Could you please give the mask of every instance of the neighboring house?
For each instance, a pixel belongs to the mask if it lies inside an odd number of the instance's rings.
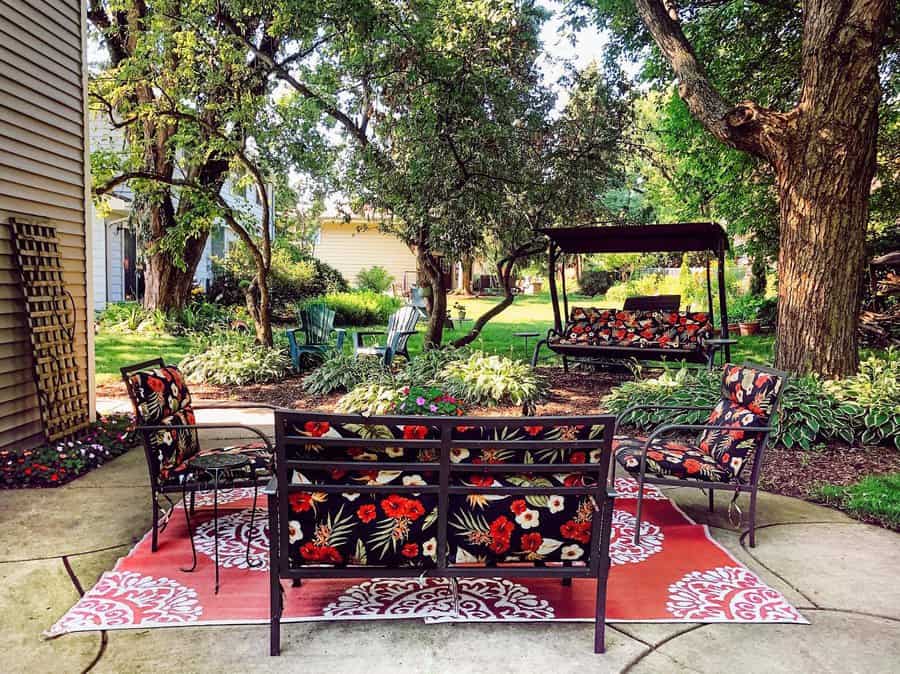
[[[128,186],[119,186],[100,209],[94,208],[93,219],[93,253],[94,303],[97,310],[103,309],[107,303],[138,299],[143,295],[142,264],[140,240],[131,222],[131,214],[133,195]],[[237,235],[223,223],[217,223],[210,233],[195,274],[195,282],[205,290],[213,278],[213,258],[223,256],[238,239]],[[122,131],[111,126],[105,114],[91,113],[89,117],[91,150],[101,149],[114,152],[124,151],[125,141]],[[256,189],[239,189],[229,179],[222,188],[222,195],[231,206],[253,215],[257,222],[262,222],[262,208]],[[274,206],[273,189],[269,185],[270,219],[270,234],[274,235]]]
[[[34,381],[31,344],[20,278],[12,253],[9,218],[56,227],[64,284],[75,300],[74,347],[81,389],[90,399],[90,415],[94,415],[91,275],[87,273],[91,259],[89,216],[89,171],[85,127],[86,76],[85,53],[86,36],[85,9],[79,0],[30,0],[26,3],[0,0],[0,449],[14,450],[34,447],[42,442],[43,431]]]
[[[405,293],[417,283],[417,258],[412,248],[395,236],[379,229],[384,217],[373,211],[366,211],[362,214],[352,213],[343,213],[336,209],[330,209],[319,218],[320,228],[314,248],[315,257],[337,269],[351,285],[355,285],[360,271],[377,265],[385,268],[394,279],[394,290]],[[441,261],[448,287],[460,288],[462,275],[459,262]],[[486,273],[484,265],[475,261],[474,278]]]

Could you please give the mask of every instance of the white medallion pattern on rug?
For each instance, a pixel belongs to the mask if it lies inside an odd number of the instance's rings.
[[[614,487],[618,498],[631,498],[636,499],[638,495],[638,481],[630,477],[616,477]],[[667,498],[656,485],[649,484],[645,484],[643,490],[644,500],[666,500]]]
[[[74,631],[96,630],[126,626],[164,626],[191,623],[199,620],[203,612],[195,590],[166,577],[157,578],[130,571],[120,572],[106,572],[98,582],[46,635],[53,636]]]
[[[647,521],[642,521],[640,543],[636,545],[633,540],[635,529],[636,517],[627,511],[619,510],[613,510],[610,545],[610,559],[613,566],[618,565],[639,563],[662,551],[665,536],[660,527]]]
[[[433,579],[376,579],[363,582],[346,589],[338,598],[323,609],[323,617],[336,617],[428,618],[433,621],[448,620],[546,620],[554,618],[555,612],[549,602],[536,596],[527,587],[506,579],[494,578],[463,578],[458,581],[456,594],[450,581]]]
[[[806,622],[797,610],[789,604],[782,594],[767,585],[757,576],[744,567],[719,567],[708,571],[695,571],[687,574],[678,581],[669,586],[669,596],[666,606],[668,611],[676,617],[701,621],[726,620],[740,622]]]
[[[218,534],[219,542],[218,549],[219,567],[224,568],[247,569],[247,545],[250,540],[249,557],[251,564],[249,568],[255,571],[268,571],[268,521],[267,510],[257,509],[253,518],[252,535],[250,530],[251,508],[224,515],[220,515],[218,521]],[[196,550],[215,560],[214,520],[210,519],[196,527],[194,538]]]
[[[218,504],[221,505],[235,502],[247,499],[252,502],[254,491],[253,487],[242,487],[244,488],[224,489],[220,489],[217,496]],[[212,507],[214,503],[213,493],[212,490],[198,491],[195,496],[195,507]],[[263,503],[263,496],[259,494],[258,503]]]

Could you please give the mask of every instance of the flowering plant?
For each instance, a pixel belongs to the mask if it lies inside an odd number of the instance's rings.
[[[134,419],[124,415],[101,416],[77,439],[62,441],[23,451],[0,450],[0,488],[56,487],[66,483],[84,474],[136,446],[140,438],[131,431]]]
[[[412,386],[401,389],[402,394],[393,411],[398,414],[409,415],[434,416],[462,416],[465,412],[465,407],[463,402],[456,398],[447,394],[439,387],[432,387]]]

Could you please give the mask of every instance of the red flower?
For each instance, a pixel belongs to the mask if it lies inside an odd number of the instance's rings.
[[[577,452],[573,452],[570,457],[569,462],[573,464],[582,464],[586,462],[586,456],[584,452],[579,451]]]
[[[537,552],[540,547],[541,547],[543,540],[539,533],[529,533],[521,536],[520,545],[523,552]]]
[[[308,561],[338,564],[342,563],[342,557],[339,551],[333,546],[317,546],[311,541],[309,541],[300,548],[300,553],[303,558]]]
[[[563,481],[565,487],[580,486],[584,485],[584,475],[577,473],[571,473],[573,474],[566,475]]]
[[[420,502],[414,499],[408,499],[395,494],[392,494],[381,502],[382,509],[389,518],[397,519],[405,517],[413,522],[424,514],[424,508]]]
[[[418,545],[415,543],[406,543],[401,550],[402,555],[408,558],[415,558],[418,554]]]
[[[460,433],[464,433],[475,428],[474,426],[465,426],[459,425],[461,426],[456,426],[456,431]]]
[[[527,433],[532,436],[535,436],[542,432],[544,426],[537,425],[533,426],[525,426],[524,428]]]
[[[489,547],[494,552],[498,554],[505,552],[509,549],[511,535],[514,529],[514,525],[509,519],[504,516],[499,516],[490,526],[491,543]]]
[[[321,437],[330,430],[330,424],[327,422],[322,421],[322,422],[309,421],[304,424],[304,431],[315,437]]]
[[[292,509],[297,512],[304,512],[310,510],[313,503],[312,494],[308,492],[294,492],[289,495],[289,502]]]
[[[474,474],[469,477],[469,481],[473,486],[488,487],[492,485],[494,481],[493,477],[487,474]]]
[[[510,509],[514,514],[519,515],[523,513],[527,509],[527,505],[524,499],[517,499],[510,504]]]
[[[560,532],[563,537],[578,541],[584,543],[590,543],[590,522],[577,522],[570,520],[561,526]]]
[[[372,504],[366,504],[359,507],[357,511],[357,517],[364,523],[368,523],[375,519],[376,515],[376,507]]]
[[[660,452],[652,450],[647,451],[647,458],[655,461],[659,461],[663,459],[663,454]]]
[[[333,469],[330,474],[332,479],[336,480],[340,480],[342,478],[346,475],[347,471],[342,469]]]
[[[700,462],[695,459],[689,459],[684,460],[684,466],[688,474],[694,474],[699,472],[701,467]]]
[[[428,430],[425,426],[404,426],[403,437],[405,439],[424,439]]]

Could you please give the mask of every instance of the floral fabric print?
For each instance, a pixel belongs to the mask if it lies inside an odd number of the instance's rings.
[[[155,370],[136,373],[129,378],[129,387],[139,425],[194,425],[195,421],[190,394],[183,377],[177,367],[165,366]],[[196,430],[172,428],[149,432],[149,445],[157,462],[156,471],[162,481],[167,480],[173,472],[179,470],[188,460],[200,451]]]
[[[727,481],[733,476],[730,467],[724,466],[707,453],[695,447],[669,440],[657,438],[651,444],[647,451],[646,473],[661,476],[680,478],[692,478],[708,481]],[[616,437],[613,446],[616,459],[628,472],[639,473],[642,453],[646,441],[646,437]]]
[[[694,446],[655,438],[647,453],[647,471],[661,476],[686,477],[710,481],[728,481],[740,475],[750,453],[760,446],[765,433],[749,432],[750,428],[767,427],[783,384],[781,377],[747,367],[727,364],[724,369],[722,384],[722,397],[705,424],[722,428],[712,428],[703,432]],[[615,438],[614,449],[616,459],[627,471],[639,473],[644,438]],[[729,427],[743,427],[749,430],[734,429]]]
[[[345,493],[293,492],[288,500],[291,520],[290,558],[294,564],[435,566],[437,559],[437,493],[361,494],[350,489]],[[551,495],[502,495],[484,494],[450,495],[448,511],[448,554],[450,563],[482,565],[510,562],[587,562],[589,558],[593,505],[588,497]],[[307,446],[288,448],[288,458],[327,458],[386,462],[384,470],[364,471],[319,470],[294,473],[293,482],[320,484],[391,484],[409,486],[438,484],[438,468],[425,467],[420,471],[398,471],[389,469],[391,461],[439,462],[439,448],[407,449],[365,446],[365,438],[436,439],[436,428],[425,425],[389,426],[346,424],[337,427],[314,421],[292,433],[312,437],[360,437],[360,447]],[[599,452],[586,452],[563,448],[546,450],[493,448],[458,448],[450,457],[456,464],[549,463],[588,463],[599,461]],[[564,427],[490,428],[457,426],[453,434],[456,439],[490,441],[583,439],[602,436],[603,427]],[[470,487],[525,486],[572,486],[585,484],[585,474],[563,472],[550,474],[480,473],[475,470],[451,473],[451,484]]]
[[[647,310],[631,311],[574,307],[563,335],[555,340],[561,344],[647,348],[694,349],[702,348],[704,340],[712,335],[713,327],[706,312],[690,312],[652,311]]]

